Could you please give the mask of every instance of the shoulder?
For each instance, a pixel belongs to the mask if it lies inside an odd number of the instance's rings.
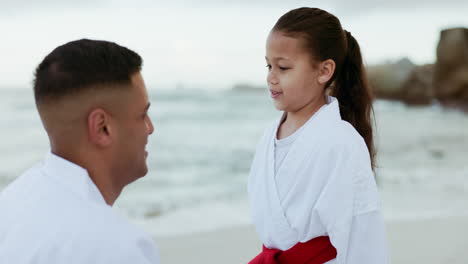
[[[129,243],[129,246],[136,241],[147,240],[152,240],[150,236],[141,229],[130,222],[122,216],[118,211],[104,203],[94,201],[85,199],[79,196],[73,195],[67,196],[62,189],[58,195],[54,195],[55,199],[62,198],[63,202],[53,204],[53,201],[49,201],[47,209],[49,213],[60,211],[61,213],[51,218],[53,222],[58,224],[57,228],[61,234],[73,233],[75,238],[83,241],[90,240],[98,240],[103,244],[124,243]],[[69,240],[65,234],[62,239]]]
[[[9,184],[0,194],[4,194],[7,193],[12,192],[18,188],[20,188],[25,185],[31,185],[28,183],[32,183],[35,179],[40,174],[41,170],[41,164],[36,164],[24,172]]]
[[[379,210],[380,206],[380,199],[374,173],[372,169],[369,151],[364,140],[351,124],[342,120],[340,128],[340,135],[341,140],[337,140],[340,144],[343,152],[348,158],[351,171],[351,178],[352,188],[354,195],[354,216],[372,211]]]
[[[329,178],[330,185],[333,189],[341,187],[343,192],[348,192],[353,195],[354,205],[354,214],[364,213],[378,208],[380,199],[375,179],[375,175],[371,164],[370,155],[365,141],[352,125],[345,121],[341,121],[336,123],[327,135],[327,143],[322,150],[326,154],[325,157],[329,162],[329,171],[332,172]]]
[[[42,186],[41,171],[41,164],[38,164],[27,170],[15,179],[0,192],[0,209],[1,207],[4,213],[5,207],[10,207],[14,210],[18,210],[15,207],[23,202],[27,199],[37,198],[37,186]]]
[[[90,222],[91,226],[89,232],[94,233],[99,233],[106,237],[110,240],[110,239],[114,239],[123,238],[132,239],[149,238],[149,235],[144,232],[143,230],[131,223],[126,219],[117,211],[111,207],[104,205],[93,204],[93,205],[88,207],[88,215]]]
[[[349,123],[340,119],[339,121],[335,122],[325,130],[323,132],[321,138],[321,148],[324,153],[328,153],[335,156],[337,155],[345,159],[347,158],[355,162],[359,160],[359,163],[370,164],[370,157],[368,149],[366,143],[362,137],[353,126]]]
[[[96,208],[90,211],[92,215],[88,224],[81,228],[74,229],[75,231],[74,235],[75,237],[73,241],[84,250],[80,253],[97,259],[101,259],[103,263],[155,263],[159,258],[159,251],[155,243],[151,237],[142,230],[132,224],[119,215],[110,208]]]
[[[349,165],[353,168],[353,174],[356,176],[367,174],[367,176],[373,175],[371,164],[370,155],[366,142],[353,126],[349,123],[345,121],[340,121],[335,127],[335,128],[330,134],[331,139],[330,140],[329,148],[332,152],[350,163]],[[355,181],[360,181],[359,177],[355,177]]]
[[[362,137],[352,125],[348,122],[343,120],[338,120],[340,121],[335,122],[326,130],[324,134],[331,139],[338,145],[338,144],[349,148],[353,147],[358,147],[364,143],[364,139]]]

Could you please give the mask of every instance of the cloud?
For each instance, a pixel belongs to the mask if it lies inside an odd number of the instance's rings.
[[[106,5],[106,1],[100,0],[82,0],[78,1],[68,0],[46,0],[36,1],[32,0],[26,1],[17,0],[19,1],[11,0],[0,0],[0,17],[9,17],[24,14],[35,13],[39,12],[44,13],[51,13],[56,12],[60,10],[67,9],[83,9],[99,7],[103,7]]]
[[[244,0],[230,1],[208,0],[199,1],[195,0],[177,0],[167,1],[137,0],[133,1],[121,0],[82,0],[78,1],[70,0],[43,0],[39,1],[29,0],[24,1],[6,0],[0,0],[0,17],[34,13],[55,13],[64,9],[83,9],[87,10],[98,9],[107,9],[111,10],[117,8],[142,9],[176,8],[189,9],[229,9],[233,8],[240,9],[258,9],[258,12],[264,12],[273,9],[281,9],[286,10],[304,6],[319,7],[332,12],[339,16],[359,16],[370,12],[396,10],[400,11],[417,12],[421,9],[434,9],[434,13],[437,13],[437,9],[466,8],[468,13],[468,1],[456,0],[447,0],[443,1],[437,0],[361,0],[357,1],[339,0],[330,0],[326,1],[312,0]]]
[[[369,12],[380,11],[417,12],[423,9],[432,9],[436,14],[438,9],[447,9],[468,8],[468,2],[459,0],[446,0],[442,1],[438,0],[394,0],[390,1],[386,0],[364,0],[356,1],[334,0],[329,1],[331,6],[333,6],[337,13],[341,15],[352,16],[358,16]]]
[[[5,0],[0,0],[0,16],[9,16],[21,14],[27,14],[32,12],[53,13],[63,9],[113,9],[118,8],[141,9],[175,8],[192,9],[209,9],[252,8],[259,9],[259,13],[269,9],[286,8],[291,9],[297,7],[312,5],[318,5],[320,1],[300,0],[244,0],[230,1],[208,0],[201,1],[191,0],[158,1],[144,0],[137,0],[133,1],[119,0],[82,0],[78,1],[68,0],[43,0],[39,1],[29,0],[25,1]]]

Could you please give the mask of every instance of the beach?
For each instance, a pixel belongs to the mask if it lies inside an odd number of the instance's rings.
[[[392,264],[414,264],[418,263],[431,264],[464,264],[468,263],[468,216],[447,216],[424,219],[411,219],[386,221],[386,227]],[[261,244],[257,237],[253,226],[247,225],[207,232],[169,237],[156,237],[155,239],[160,249],[161,263],[168,264],[197,263],[212,264],[217,263],[232,264],[246,263],[261,251]]]
[[[274,110],[267,95],[260,91],[187,90],[148,91],[155,109],[150,114],[157,129],[148,144],[148,175],[125,188],[113,208],[124,217],[150,234],[159,245],[163,264],[180,263],[245,263],[259,253],[261,245],[251,224],[246,184],[255,147],[265,128],[282,114]],[[468,263],[468,234],[468,162],[468,114],[444,108],[436,104],[422,107],[409,107],[397,102],[378,100],[374,105],[376,118],[377,180],[382,203],[382,212],[386,223],[392,263],[397,264],[409,263],[440,264]],[[29,90],[11,90],[2,91],[0,110],[8,115],[0,115],[1,148],[0,191],[31,166],[43,159],[49,149],[48,141],[34,106],[33,96]]]
[[[126,186],[112,204],[113,211],[151,237],[159,248],[162,264],[232,264],[247,263],[261,252],[262,244],[253,225],[247,185],[256,149],[266,129],[278,124],[284,114],[277,109],[278,101],[270,97],[272,91],[284,93],[288,105],[280,109],[295,112],[304,108],[305,97],[295,101],[294,91],[320,87],[308,80],[315,76],[305,75],[298,63],[304,54],[320,62],[322,57],[335,58],[336,77],[331,86],[340,101],[341,115],[363,107],[337,90],[349,88],[353,97],[359,97],[352,77],[341,83],[341,75],[358,76],[352,64],[366,69],[358,74],[369,86],[373,99],[371,129],[361,133],[375,149],[375,159],[371,158],[378,190],[380,208],[385,224],[390,264],[468,264],[468,15],[468,1],[388,1],[374,5],[369,1],[333,1],[144,1],[136,5],[126,1],[12,1],[0,2],[0,19],[4,29],[0,73],[0,198],[7,187],[32,167],[40,165],[51,152],[50,138],[39,115],[35,98],[40,91],[35,72],[41,60],[56,47],[77,39],[91,39],[115,42],[138,53],[145,63],[138,70],[144,78],[148,107],[138,120],[152,132],[145,144],[146,174]],[[276,62],[276,49],[272,52],[272,29],[288,29],[290,24],[285,17],[275,26],[280,15],[304,5],[327,10],[339,18],[340,27],[322,32],[341,32],[347,47],[317,48],[321,34],[314,34],[314,41],[303,41],[301,30],[307,28],[307,19],[300,23],[301,33],[284,39],[312,44],[306,49],[292,47],[279,56],[288,60],[287,66]],[[124,155],[121,146],[127,146],[131,155],[136,146],[133,134],[121,133],[134,120],[114,130],[116,149]],[[82,134],[85,117],[77,115],[72,127],[77,131],[66,130],[64,119],[50,126],[61,128],[72,136]],[[54,100],[68,93],[66,84],[46,89]],[[56,153],[90,169],[82,156],[67,155],[54,145]],[[112,178],[126,184],[127,170],[112,169]],[[100,109],[110,113],[112,126],[120,122],[107,103]],[[82,71],[76,89],[86,85],[87,71]],[[276,191],[290,188],[275,177]],[[336,161],[319,158],[310,160],[310,165]],[[295,207],[299,203],[308,204],[308,198],[293,204],[280,202],[280,206]],[[293,177],[308,170],[290,170],[287,175]],[[0,211],[0,219],[8,219],[10,210]],[[98,65],[103,65],[111,57],[101,56]],[[59,102],[51,112],[63,113]],[[344,186],[360,194],[366,192],[351,186]],[[98,183],[94,170],[89,170],[93,182]],[[108,193],[99,185],[102,196],[109,200]],[[11,245],[0,236],[0,245]],[[113,74],[120,64],[111,63]],[[16,220],[39,221],[35,217]],[[116,95],[109,89],[107,99]],[[124,110],[131,114],[134,104]],[[120,104],[119,113],[129,104]],[[344,171],[342,175],[352,177],[352,173]],[[93,84],[92,93],[101,86]],[[60,211],[49,218],[61,217]],[[33,249],[19,251],[26,255]],[[312,172],[310,177],[323,177]],[[339,192],[333,199],[342,199]],[[281,167],[275,154],[274,162]],[[316,131],[321,134],[335,131]],[[289,56],[291,51],[300,56]]]

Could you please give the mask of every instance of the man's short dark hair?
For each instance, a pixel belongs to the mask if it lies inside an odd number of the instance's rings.
[[[136,52],[112,42],[85,39],[81,39],[67,43],[54,49],[38,66],[35,72],[34,89],[36,104],[40,104],[46,100],[55,100],[67,95],[79,93],[92,87],[103,86],[117,86],[131,83],[131,75],[140,71],[142,66],[142,59]]]

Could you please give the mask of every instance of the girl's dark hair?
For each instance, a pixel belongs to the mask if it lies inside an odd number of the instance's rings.
[[[339,19],[333,15],[323,10],[316,8],[307,8],[305,7],[292,10],[281,16],[271,31],[281,32],[288,36],[302,38],[306,48],[314,61],[323,61],[329,59],[333,60],[336,65],[335,71],[330,81],[326,84],[325,88],[330,88],[331,95],[336,97],[339,102],[340,112],[342,119],[352,124],[365,141],[370,155],[372,169],[375,169],[375,151],[373,139],[372,118],[373,114],[372,101],[372,94],[366,76],[359,45],[350,32],[343,30]]]

